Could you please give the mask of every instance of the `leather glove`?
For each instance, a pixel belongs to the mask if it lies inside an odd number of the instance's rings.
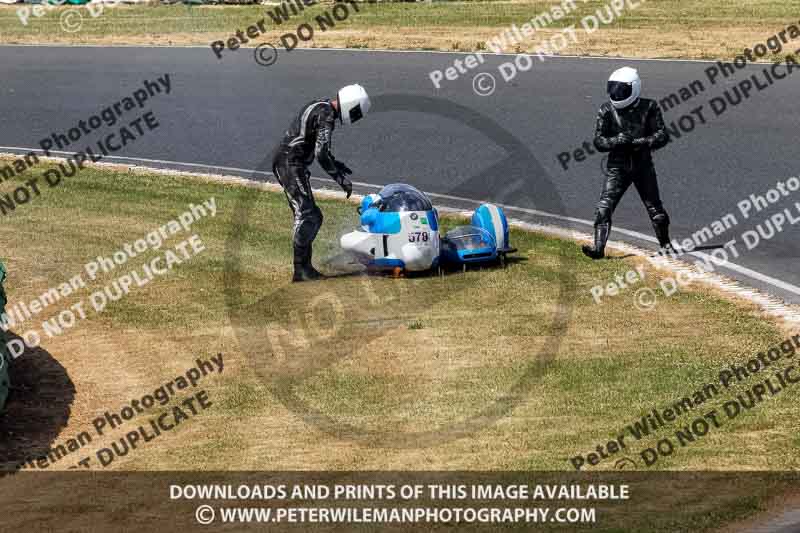
[[[339,161],[334,161],[334,163],[336,167],[340,174],[344,176],[352,174],[352,170],[343,163]]]
[[[612,138],[612,143],[616,146],[620,147],[629,145],[633,142],[633,138],[629,135],[625,133],[619,133],[618,135]]]
[[[352,193],[352,184],[349,179],[347,179],[344,175],[340,174],[336,180],[342,189],[346,194],[346,198],[349,199]]]

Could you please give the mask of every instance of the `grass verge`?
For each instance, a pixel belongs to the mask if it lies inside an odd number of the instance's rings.
[[[629,260],[588,261],[573,243],[514,229],[510,239],[521,251],[509,267],[403,279],[343,277],[312,284],[289,285],[291,225],[284,195],[233,184],[142,172],[89,168],[3,216],[1,225],[9,302],[26,301],[65,281],[98,255],[108,255],[212,196],[219,211],[191,227],[206,247],[203,252],[57,336],[43,339],[42,348],[62,369],[32,365],[25,354],[16,362],[47,383],[66,379],[73,395],[68,414],[53,443],[37,437],[36,429],[48,425],[49,409],[17,391],[0,417],[0,435],[6,452],[41,452],[91,428],[93,419],[151,391],[193,365],[195,358],[224,353],[225,372],[202,383],[214,405],[194,420],[113,463],[109,468],[132,470],[308,470],[490,470],[547,471],[570,470],[570,457],[591,451],[653,408],[667,406],[716,378],[721,367],[743,363],[785,336],[749,305],[728,301],[698,287],[661,300],[652,311],[639,311],[632,303],[633,290],[595,305],[589,289],[631,269]],[[650,470],[792,470],[798,468],[797,412],[800,396],[790,389],[659,462]],[[328,296],[339,299],[343,328],[333,340],[306,346],[292,338],[280,346],[298,349],[281,360],[269,333],[271,315],[288,328],[301,303]],[[513,405],[491,422],[417,447],[387,448],[385,438],[447,428],[495,403]],[[682,513],[641,518],[652,530],[703,529],[735,516],[708,515],[721,501],[710,497]],[[322,198],[326,220],[315,251],[319,259],[335,253],[338,234],[358,223],[353,204]],[[73,304],[164,250],[132,259],[27,324],[18,334]],[[228,308],[224,295],[230,233],[241,236],[241,299]],[[758,509],[768,495],[733,492],[723,495],[737,515]],[[59,471],[123,435],[120,429],[50,466]],[[45,164],[2,184],[1,196],[42,171]],[[532,387],[515,388],[532,364],[540,368]],[[564,328],[554,328],[551,316],[569,309],[572,317]],[[235,207],[246,197],[251,208],[246,222],[235,216]],[[548,365],[539,365],[534,354],[557,345]],[[650,271],[641,286],[657,289],[659,274]],[[330,327],[330,313],[316,315],[320,328]],[[663,504],[673,511],[684,503],[677,497]],[[634,449],[655,445],[657,438],[644,438]],[[614,469],[613,460],[600,464],[600,470]],[[187,235],[168,239],[165,250]],[[363,304],[372,294],[379,305]],[[461,221],[445,218],[446,227]]]
[[[487,42],[513,25],[520,26],[545,13],[552,19],[532,35],[505,47],[506,52],[534,52],[543,39],[549,39],[575,24],[578,37],[556,53],[661,58],[731,58],[797,21],[797,2],[777,0],[653,0],[635,2],[612,21],[589,33],[581,29],[581,20],[602,10],[608,2],[601,0],[576,1],[574,9],[559,19],[552,9],[554,2],[534,0],[474,2],[394,3],[363,4],[358,12],[352,10],[346,19],[327,31],[317,31],[312,40],[301,42],[299,46],[464,51],[488,50]],[[245,46],[271,41],[277,45],[281,35],[305,22],[315,24],[313,18],[333,7],[330,2],[306,9],[303,13],[278,26],[266,13],[276,6],[123,6],[104,9],[99,16],[93,17],[83,8],[80,26],[76,17],[67,22],[68,32],[61,23],[65,8],[55,9],[40,17],[29,16],[23,24],[16,12],[19,6],[0,7],[0,33],[5,43],[155,44],[160,45],[186,44],[207,45],[214,40],[227,40],[239,29],[243,30],[264,18],[267,32]]]

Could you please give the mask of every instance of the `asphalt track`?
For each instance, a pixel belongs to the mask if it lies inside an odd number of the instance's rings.
[[[227,51],[219,61],[208,48],[79,47],[2,46],[0,58],[0,151],[12,151],[8,147],[37,147],[40,139],[70,128],[137,89],[143,81],[170,73],[172,93],[154,97],[145,107],[153,111],[161,126],[114,154],[121,160],[184,170],[210,171],[216,169],[249,177],[267,155],[303,102],[332,95],[342,85],[359,81],[378,101],[370,115],[355,127],[336,128],[333,152],[355,170],[354,181],[375,184],[403,181],[451,198],[438,200],[473,207],[474,203],[451,199],[488,200],[529,209],[512,215],[588,231],[602,182],[601,157],[596,155],[563,169],[556,154],[573,150],[592,137],[596,109],[604,99],[605,80],[613,69],[633,63],[644,79],[644,95],[659,98],[701,79],[706,90],[664,115],[669,123],[703,104],[706,121],[656,154],[663,199],[672,219],[673,238],[682,239],[732,212],[739,223],[710,244],[737,239],[736,269],[720,268],[722,272],[795,303],[800,302],[800,270],[795,267],[800,247],[792,225],[748,252],[740,235],[775,213],[800,201],[800,191],[745,220],[736,205],[751,194],[764,194],[778,182],[799,174],[796,143],[800,117],[796,109],[800,96],[800,76],[789,76],[716,117],[708,107],[708,100],[764,68],[753,65],[712,86],[704,72],[713,62],[571,58],[547,58],[505,83],[497,66],[514,58],[488,55],[480,67],[435,90],[428,73],[445,68],[465,54],[306,50],[279,53],[276,63],[266,68],[255,63],[252,50]],[[614,238],[653,248],[652,230],[635,190],[629,191],[614,217]],[[473,77],[482,71],[493,74],[498,83],[492,96],[479,96],[473,89]],[[80,150],[101,136],[87,136],[65,149],[66,153]],[[99,128],[103,136],[116,128]],[[387,112],[381,105],[402,109]]]
[[[604,99],[605,80],[612,70],[631,63],[641,71],[646,96],[660,98],[700,79],[707,90],[664,115],[669,123],[702,103],[709,121],[659,151],[656,157],[663,199],[672,219],[673,237],[682,239],[732,212],[740,224],[714,240],[717,245],[736,237],[778,211],[800,200],[800,191],[745,221],[736,206],[751,194],[763,194],[779,181],[798,175],[797,134],[800,123],[800,85],[790,76],[715,118],[708,108],[708,100],[762,68],[754,65],[711,87],[704,72],[710,62],[567,58],[549,58],[505,84],[497,68],[511,57],[485,55],[485,64],[436,90],[428,77],[432,70],[447,68],[464,54],[378,52],[325,50],[283,52],[269,68],[255,64],[251,50],[229,51],[218,61],[208,48],[74,47],[1,46],[0,55],[0,151],[37,147],[40,139],[68,129],[134,91],[144,80],[170,73],[173,88],[169,96],[157,96],[145,105],[157,116],[160,126],[114,155],[116,160],[183,170],[210,171],[267,179],[266,173],[253,174],[302,104],[311,98],[330,96],[341,85],[359,81],[374,95],[395,94],[413,110],[382,112],[378,106],[358,127],[338,129],[334,137],[336,155],[355,170],[355,181],[372,184],[405,181],[440,196],[437,201],[474,208],[474,201],[489,200],[528,209],[511,213],[515,216],[588,231],[603,178],[600,155],[562,169],[556,154],[577,148],[592,135],[596,108]],[[743,250],[735,270],[720,268],[722,272],[795,303],[800,302],[800,271],[795,264],[800,250],[796,228],[790,227],[750,251]],[[649,222],[635,192],[631,189],[616,212],[613,238],[653,247]],[[478,96],[473,89],[473,77],[482,71],[494,74],[498,86],[491,96]],[[766,531],[797,531],[797,517],[789,513],[766,525]],[[89,136],[65,149],[65,154],[84,148],[102,135]],[[447,118],[447,112],[460,106],[465,116]],[[531,151],[508,162],[509,153],[520,155],[520,145]],[[103,135],[115,130],[103,127]]]

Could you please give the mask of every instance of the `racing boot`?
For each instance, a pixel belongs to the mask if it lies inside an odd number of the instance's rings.
[[[324,278],[325,276],[318,271],[309,263],[295,263],[294,268],[294,273],[292,281],[295,282],[312,281]]]
[[[675,248],[673,246],[670,241],[664,245],[659,248],[658,254],[668,256],[674,256],[679,255],[679,251]]]
[[[326,277],[314,268],[311,262],[312,250],[310,246],[301,253],[295,256],[293,282],[312,281]]]
[[[596,260],[605,257],[604,251],[610,232],[610,224],[599,224],[595,226],[594,238],[595,240],[594,246],[586,245],[582,245],[582,250],[585,255]]]
[[[653,220],[652,224],[659,243],[659,253],[662,255],[673,255],[678,253],[672,244],[669,235],[669,220],[660,219],[662,220]]]

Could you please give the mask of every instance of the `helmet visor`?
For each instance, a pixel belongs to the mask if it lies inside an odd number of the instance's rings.
[[[351,124],[356,122],[363,117],[363,114],[360,103],[354,107],[349,110],[349,121]]]
[[[631,83],[628,83],[616,81],[609,81],[607,88],[609,96],[612,101],[621,102],[631,97],[633,91],[633,87]]]

